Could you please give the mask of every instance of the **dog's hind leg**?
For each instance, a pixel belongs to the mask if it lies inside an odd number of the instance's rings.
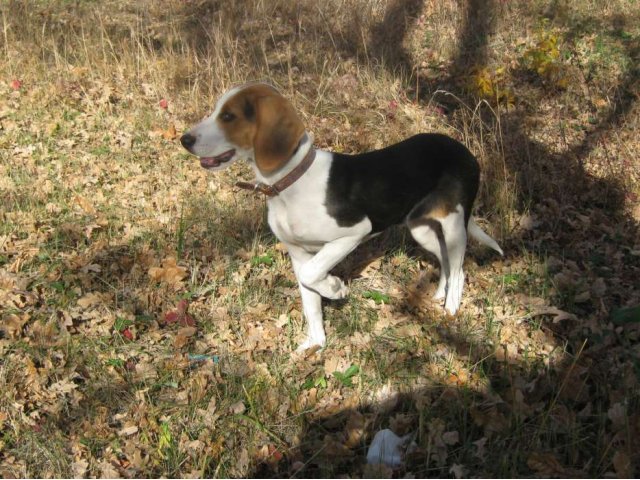
[[[445,309],[453,315],[458,309],[461,302],[462,294],[464,286],[464,278],[463,265],[467,242],[467,231],[465,227],[465,218],[463,206],[458,205],[455,211],[440,220],[449,260],[450,272],[447,284],[447,290],[445,304]]]
[[[463,261],[466,249],[467,235],[465,225],[464,210],[461,205],[457,205],[456,209],[443,215],[441,210],[436,209],[425,211],[421,211],[419,216],[411,214],[406,222],[414,239],[424,248],[435,255],[439,259],[441,270],[439,284],[433,299],[445,298],[445,308],[450,314],[455,314],[460,305],[464,283]]]
[[[448,255],[441,225],[438,220],[425,218],[422,222],[412,222],[413,226],[409,226],[413,238],[426,250],[433,254],[438,259],[440,266],[440,277],[438,287],[433,297],[434,300],[439,300],[445,297],[450,268]]]

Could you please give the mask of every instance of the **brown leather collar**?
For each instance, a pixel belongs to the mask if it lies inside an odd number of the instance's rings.
[[[274,197],[290,186],[302,176],[306,172],[313,162],[315,158],[315,148],[311,144],[309,151],[300,163],[281,179],[272,185],[267,184],[260,182],[255,183],[239,181],[235,184],[236,187],[253,191],[258,192],[270,197]]]

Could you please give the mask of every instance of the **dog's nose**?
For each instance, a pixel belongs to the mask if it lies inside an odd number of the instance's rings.
[[[181,136],[180,141],[184,148],[191,151],[191,147],[195,144],[196,140],[195,136],[189,133],[185,133],[185,134]]]

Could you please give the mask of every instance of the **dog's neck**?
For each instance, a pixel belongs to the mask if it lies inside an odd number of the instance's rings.
[[[256,176],[256,180],[261,183],[268,185],[273,185],[283,179],[304,161],[311,149],[313,149],[313,142],[310,136],[305,132],[295,151],[288,161],[279,169],[269,174],[265,174],[258,169],[256,164],[252,161],[252,166]]]

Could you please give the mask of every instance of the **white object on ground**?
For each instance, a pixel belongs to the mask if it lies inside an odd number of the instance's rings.
[[[401,437],[397,435],[392,431],[387,428],[376,433],[367,453],[367,463],[372,464],[383,464],[393,468],[402,466],[407,443],[413,434],[411,433]]]

